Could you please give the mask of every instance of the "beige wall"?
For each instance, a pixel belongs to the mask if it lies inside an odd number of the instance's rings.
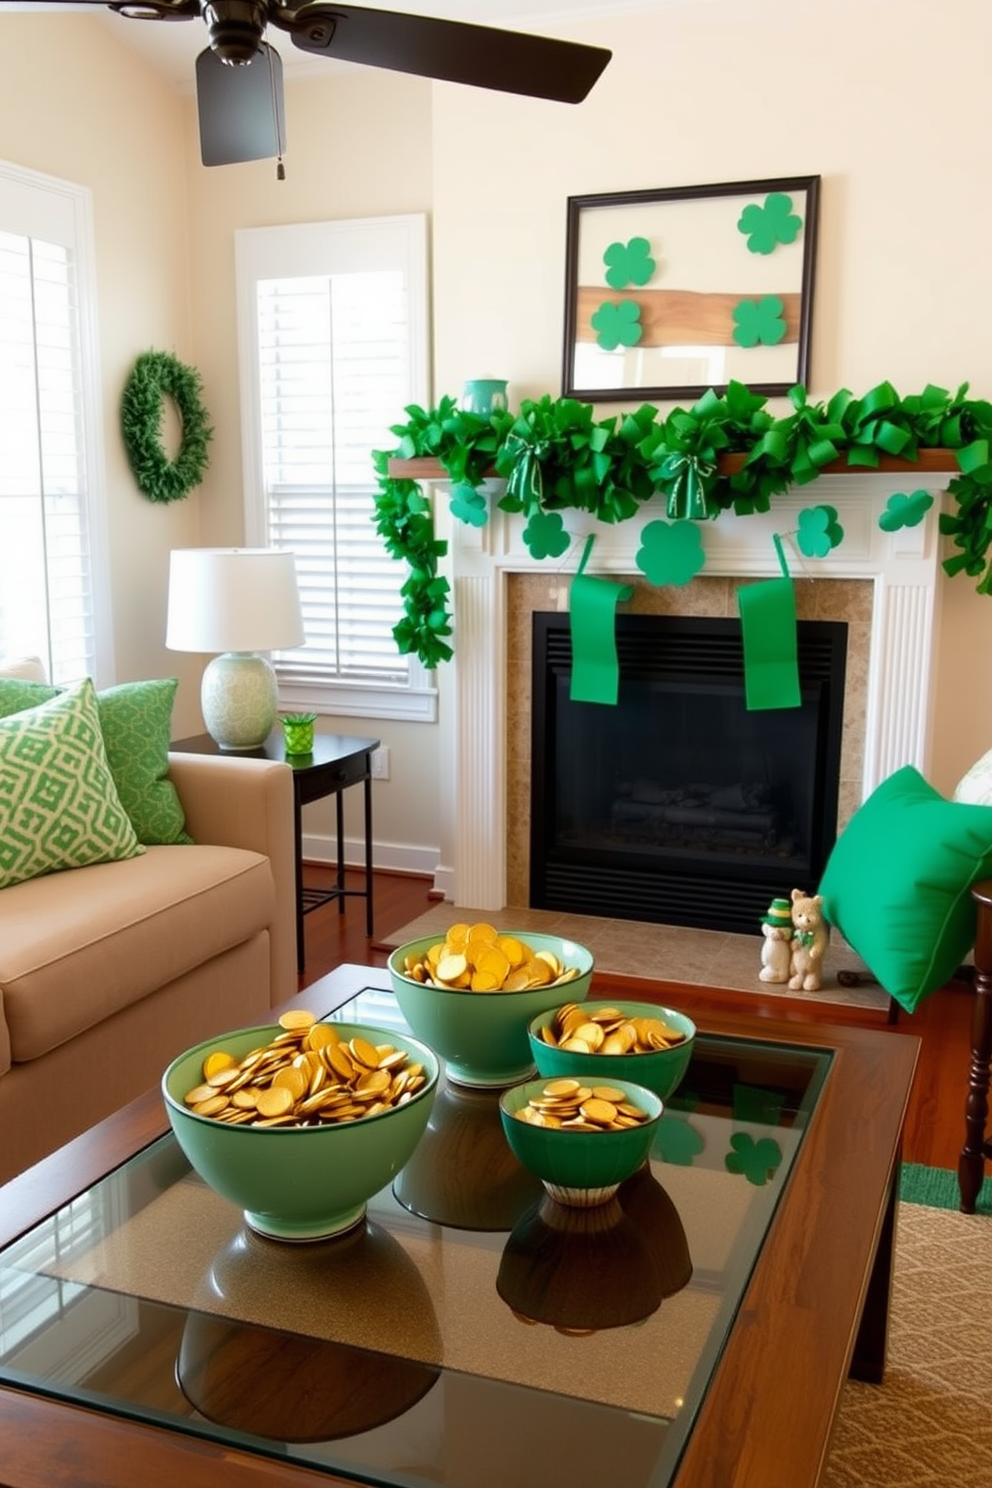
[[[513,400],[560,389],[565,203],[567,195],[813,173],[823,178],[813,342],[813,396],[846,386],[858,394],[887,377],[905,394],[930,381],[992,398],[992,278],[987,267],[992,201],[984,187],[992,105],[985,72],[992,49],[992,10],[986,0],[956,0],[937,21],[925,0],[837,0],[828,8],[786,0],[695,0],[558,28],[560,34],[613,46],[614,59],[585,104],[569,107],[375,72],[329,72],[287,84],[287,181],[278,183],[272,161],[207,170],[199,164],[192,99],[179,97],[93,18],[0,15],[0,157],[90,185],[94,192],[117,676],[180,674],[180,728],[199,728],[194,666],[162,647],[168,550],[181,544],[241,541],[241,476],[232,233],[239,226],[420,210],[430,212],[434,271],[435,393],[458,392],[465,377],[487,371],[508,376]],[[216,432],[210,470],[200,492],[165,509],[135,492],[116,432],[119,394],[134,356],[149,346],[169,349],[200,367]],[[992,740],[992,698],[975,663],[992,644],[992,605],[961,578],[945,583],[931,776],[944,790]],[[341,718],[323,726],[381,737],[392,745],[392,781],[376,788],[376,837],[384,844],[430,848],[441,842],[450,761],[438,765],[436,728]],[[330,818],[317,806],[308,829],[328,832]],[[442,674],[442,706],[448,705],[456,672]]]
[[[109,538],[117,676],[100,682],[166,675],[195,678],[196,664],[163,649],[168,549],[197,542],[197,497],[167,506],[154,505],[138,493],[126,462],[118,427],[119,394],[136,355],[152,346],[188,359],[193,353],[189,308],[186,176],[181,148],[183,107],[171,89],[92,19],[75,15],[0,17],[0,158],[84,185],[91,189],[98,296],[98,337],[101,362],[106,488],[103,494]]]

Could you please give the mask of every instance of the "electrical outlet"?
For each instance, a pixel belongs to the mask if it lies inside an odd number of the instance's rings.
[[[380,746],[372,752],[371,761],[371,773],[373,779],[384,780],[390,780],[389,746]]]

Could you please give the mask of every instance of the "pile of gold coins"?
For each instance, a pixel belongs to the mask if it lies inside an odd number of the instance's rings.
[[[650,1016],[628,1016],[616,1008],[583,1009],[581,1005],[570,1003],[557,1010],[551,1022],[540,1029],[540,1038],[549,1045],[573,1052],[618,1055],[665,1050],[683,1042],[686,1034],[665,1024],[661,1018]]]
[[[513,992],[570,982],[580,975],[578,967],[566,967],[554,953],[548,950],[534,950],[518,937],[500,933],[490,924],[482,922],[471,925],[459,923],[449,928],[444,938],[419,955],[409,954],[404,959],[404,975],[420,983],[452,989],[482,992]]]
[[[346,1041],[333,1025],[316,1021],[312,1013],[301,1010],[284,1013],[278,1020],[282,1031],[267,1045],[252,1050],[239,1060],[220,1048],[207,1055],[202,1068],[202,1082],[187,1093],[183,1102],[196,1114],[230,1124],[260,1127],[321,1125],[347,1122],[376,1115],[407,1101],[427,1080],[422,1064],[410,1061],[406,1050],[389,1045],[376,1045],[357,1035]]]
[[[642,1109],[621,1089],[607,1085],[588,1087],[575,1078],[562,1077],[546,1081],[541,1094],[530,1097],[528,1104],[513,1113],[516,1118],[533,1125],[571,1131],[596,1132],[614,1131],[642,1124],[648,1119],[648,1113]]]

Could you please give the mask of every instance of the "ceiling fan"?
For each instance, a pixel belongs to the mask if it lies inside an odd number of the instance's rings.
[[[281,58],[263,39],[268,25],[285,32],[296,47],[317,56],[554,101],[578,103],[586,96],[612,56],[607,49],[474,24],[338,3],[334,0],[182,0],[46,0],[53,6],[101,5],[128,19],[164,21],[204,20],[210,44],[197,60],[196,83],[203,164],[212,166],[281,155],[283,146]]]

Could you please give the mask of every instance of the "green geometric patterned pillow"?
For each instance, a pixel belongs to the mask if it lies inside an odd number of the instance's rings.
[[[189,844],[193,839],[186,833],[184,812],[175,787],[167,777],[173,705],[179,680],[172,678],[125,683],[97,693],[98,714],[109,764],[121,801],[141,844]]]
[[[38,707],[0,720],[0,888],[53,871],[137,856],[144,852],[124,811],[108,766],[92,682],[88,679]]]
[[[35,681],[9,677],[0,677],[0,718],[34,707],[58,695],[61,689],[55,686]]]

